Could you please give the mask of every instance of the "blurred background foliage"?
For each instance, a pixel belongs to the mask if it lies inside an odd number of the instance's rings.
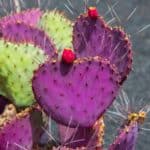
[[[150,14],[150,0],[88,0],[84,0],[86,1],[80,0],[19,0],[22,11],[29,8],[35,8],[39,7],[43,10],[49,9],[49,10],[53,9],[57,9],[65,12],[65,13],[71,20],[78,16],[81,12],[85,11],[85,6],[97,6],[100,13],[111,26],[121,26],[129,34],[133,44],[134,55],[133,70],[129,76],[123,87],[129,98],[129,99],[134,101],[135,108],[142,106],[141,101],[142,98],[142,103],[150,104]],[[149,150],[150,144],[150,131],[145,131],[141,130],[137,148],[137,150]],[[0,13],[2,17],[13,12],[16,10],[14,6],[14,0],[0,0]],[[107,126],[106,131],[107,131],[106,138],[106,145],[112,141],[112,137],[114,137],[116,133],[113,132],[116,127],[116,123],[111,122],[111,125]],[[150,129],[150,117],[148,117],[145,123],[149,124],[148,128]],[[110,124],[110,120],[106,117],[108,125]]]

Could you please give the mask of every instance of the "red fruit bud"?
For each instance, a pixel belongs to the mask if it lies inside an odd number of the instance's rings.
[[[96,7],[89,7],[88,10],[88,16],[94,19],[96,19],[97,18],[99,14],[98,13],[98,9],[97,11]]]
[[[62,54],[62,61],[69,64],[73,63],[73,62],[75,59],[75,54],[71,49],[67,48],[65,48]]]

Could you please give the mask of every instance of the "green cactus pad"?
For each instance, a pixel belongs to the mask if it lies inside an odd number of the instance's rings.
[[[3,95],[12,100],[14,104],[21,107],[23,106],[27,106],[31,105],[34,101],[34,99],[31,86],[31,80],[33,75],[33,71],[38,68],[39,64],[39,63],[43,63],[46,59],[46,56],[43,51],[29,44],[18,44],[20,45],[9,43],[11,42],[6,42],[2,40],[0,40],[0,90]]]
[[[68,20],[64,15],[59,12],[58,13],[55,9],[54,11],[46,12],[45,12],[41,18],[40,23],[39,21],[39,26],[48,33],[48,34],[53,40],[56,46],[56,47],[59,51],[67,47],[68,48],[72,48],[72,25],[71,21]]]

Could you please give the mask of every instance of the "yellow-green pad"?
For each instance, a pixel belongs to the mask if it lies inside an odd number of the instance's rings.
[[[39,23],[39,27],[46,31],[48,34],[53,40],[55,44],[57,49],[59,52],[65,48],[72,48],[72,25],[71,21],[66,18],[63,14],[55,10],[53,11],[45,12],[41,18],[40,22]]]
[[[38,48],[37,48],[32,45],[28,44],[19,44],[19,45],[8,42],[4,42],[6,41],[0,40],[0,89],[2,94],[10,99],[18,106],[27,106],[31,105],[34,101],[34,97],[32,91],[31,81],[33,74],[34,70],[38,68],[39,64],[44,62],[46,60],[46,56],[43,51]]]

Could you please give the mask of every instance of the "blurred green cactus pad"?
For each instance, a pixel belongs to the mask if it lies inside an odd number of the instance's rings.
[[[33,75],[33,71],[37,68],[39,64],[45,61],[47,57],[46,56],[42,50],[30,44],[15,44],[8,42],[3,41],[5,40],[0,40],[0,84],[1,82],[0,88],[2,92],[2,94],[13,101],[17,106],[27,106],[31,105],[34,101],[34,97],[32,91],[31,80]]]
[[[0,43],[1,47],[0,54],[1,52],[0,60],[1,64],[0,75],[1,76],[0,83],[1,83],[0,90],[1,94],[12,100],[15,105],[20,106],[27,106],[31,105],[34,101],[34,97],[32,91],[31,84],[31,80],[33,75],[33,71],[37,68],[39,64],[44,62],[47,57],[51,57],[55,53],[55,49],[54,45],[48,35],[42,30],[36,27],[39,20],[42,14],[42,12],[38,9],[32,9],[15,14],[11,16],[7,16],[1,19],[0,23],[1,25],[1,39]]]
[[[61,13],[56,10],[52,11],[48,11],[44,13],[43,14],[39,23],[39,27],[43,29],[53,40],[55,44],[57,49],[60,50],[64,49],[65,47],[70,48],[72,48],[72,22],[69,20]]]

